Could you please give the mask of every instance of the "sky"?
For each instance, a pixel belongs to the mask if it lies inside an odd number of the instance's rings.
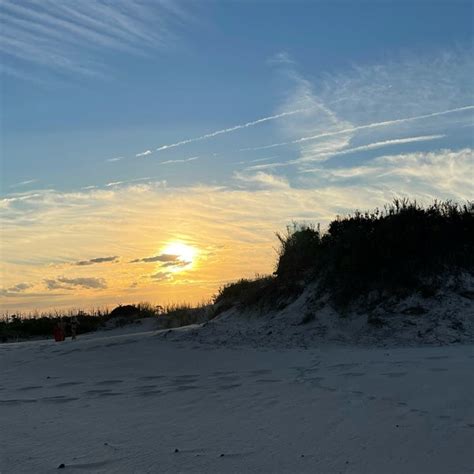
[[[272,273],[277,255],[276,234],[293,222],[326,224],[337,215],[382,206],[397,197],[411,197],[423,202],[444,198],[463,202],[473,198],[473,136],[474,114],[473,3],[469,1],[225,1],[117,0],[11,1],[0,2],[1,143],[0,312],[72,308],[91,308],[148,301],[154,304],[207,301],[223,285],[239,278]]]

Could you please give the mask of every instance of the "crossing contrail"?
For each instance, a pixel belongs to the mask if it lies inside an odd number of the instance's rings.
[[[356,131],[387,126],[430,118],[433,117],[474,109],[474,105],[470,105],[468,106],[460,107],[458,108],[411,117],[373,123],[351,127],[340,130],[322,133],[297,139],[291,141],[271,144],[257,147],[247,148],[241,149],[241,151],[250,151],[273,148],[293,144],[297,144],[316,139],[340,135]]]
[[[171,144],[161,146],[155,150],[158,151],[162,151],[167,149],[176,147],[213,137],[256,125],[269,121],[300,113],[311,109],[311,107],[281,113],[276,115],[266,117],[253,121],[242,124],[236,125],[232,127],[216,131],[197,137],[184,140]]]

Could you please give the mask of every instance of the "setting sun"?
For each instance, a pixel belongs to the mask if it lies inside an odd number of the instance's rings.
[[[175,260],[181,264],[175,268],[175,272],[176,271],[184,267],[189,268],[194,262],[197,255],[197,249],[193,247],[183,243],[178,242],[174,242],[165,246],[162,251],[163,254],[175,256],[178,258]]]

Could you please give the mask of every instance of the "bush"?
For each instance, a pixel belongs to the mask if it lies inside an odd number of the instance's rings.
[[[447,273],[474,272],[474,203],[462,205],[450,201],[442,202],[436,201],[425,208],[416,202],[403,199],[383,208],[364,213],[357,211],[345,217],[338,217],[330,223],[326,232],[321,234],[319,226],[293,224],[287,228],[286,234],[276,234],[280,244],[274,277],[259,278],[252,280],[243,279],[223,287],[214,300],[224,310],[234,305],[247,306],[263,305],[268,301],[275,307],[279,297],[296,298],[309,282],[318,282],[319,290],[328,293],[336,305],[344,306],[356,299],[367,296],[369,292],[388,292],[395,295],[417,290],[426,295],[434,295],[441,276]]]
[[[308,225],[299,225],[293,222],[293,225],[287,227],[286,234],[276,234],[280,244],[279,254],[277,266],[275,273],[280,280],[284,280],[291,281],[306,276],[313,271],[317,264],[321,247],[321,241],[320,230]]]
[[[276,273],[279,279],[302,278],[319,280],[323,288],[329,291],[336,301],[344,304],[356,297],[364,295],[372,290],[406,291],[420,288],[424,278],[442,273],[447,270],[472,272],[474,264],[474,207],[472,203],[461,205],[450,202],[435,202],[426,208],[408,200],[395,200],[393,204],[381,210],[363,213],[357,211],[352,215],[332,221],[324,235],[310,227],[296,227],[283,238],[279,236],[281,247]]]
[[[235,305],[246,307],[254,306],[258,304],[263,305],[268,299],[272,293],[274,278],[270,276],[258,277],[254,279],[241,279],[234,283],[228,284],[219,289],[218,294],[213,298],[219,313],[226,310]]]

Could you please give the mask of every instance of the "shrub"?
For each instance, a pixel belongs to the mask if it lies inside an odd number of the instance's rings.
[[[372,290],[406,291],[421,287],[423,278],[441,273],[445,270],[472,272],[474,264],[474,207],[472,203],[461,205],[450,202],[435,202],[426,208],[408,200],[395,200],[393,204],[369,213],[356,212],[343,218],[338,218],[330,223],[327,232],[323,235],[312,227],[294,227],[285,237],[278,235],[281,246],[276,272],[278,279],[319,279],[323,288],[329,291],[338,302],[345,303]]]
[[[235,305],[246,307],[250,307],[259,304],[264,304],[270,295],[273,285],[274,278],[270,276],[264,277],[257,277],[254,279],[241,279],[236,282],[228,284],[219,289],[218,293],[214,298],[214,303],[217,305],[219,313]]]

